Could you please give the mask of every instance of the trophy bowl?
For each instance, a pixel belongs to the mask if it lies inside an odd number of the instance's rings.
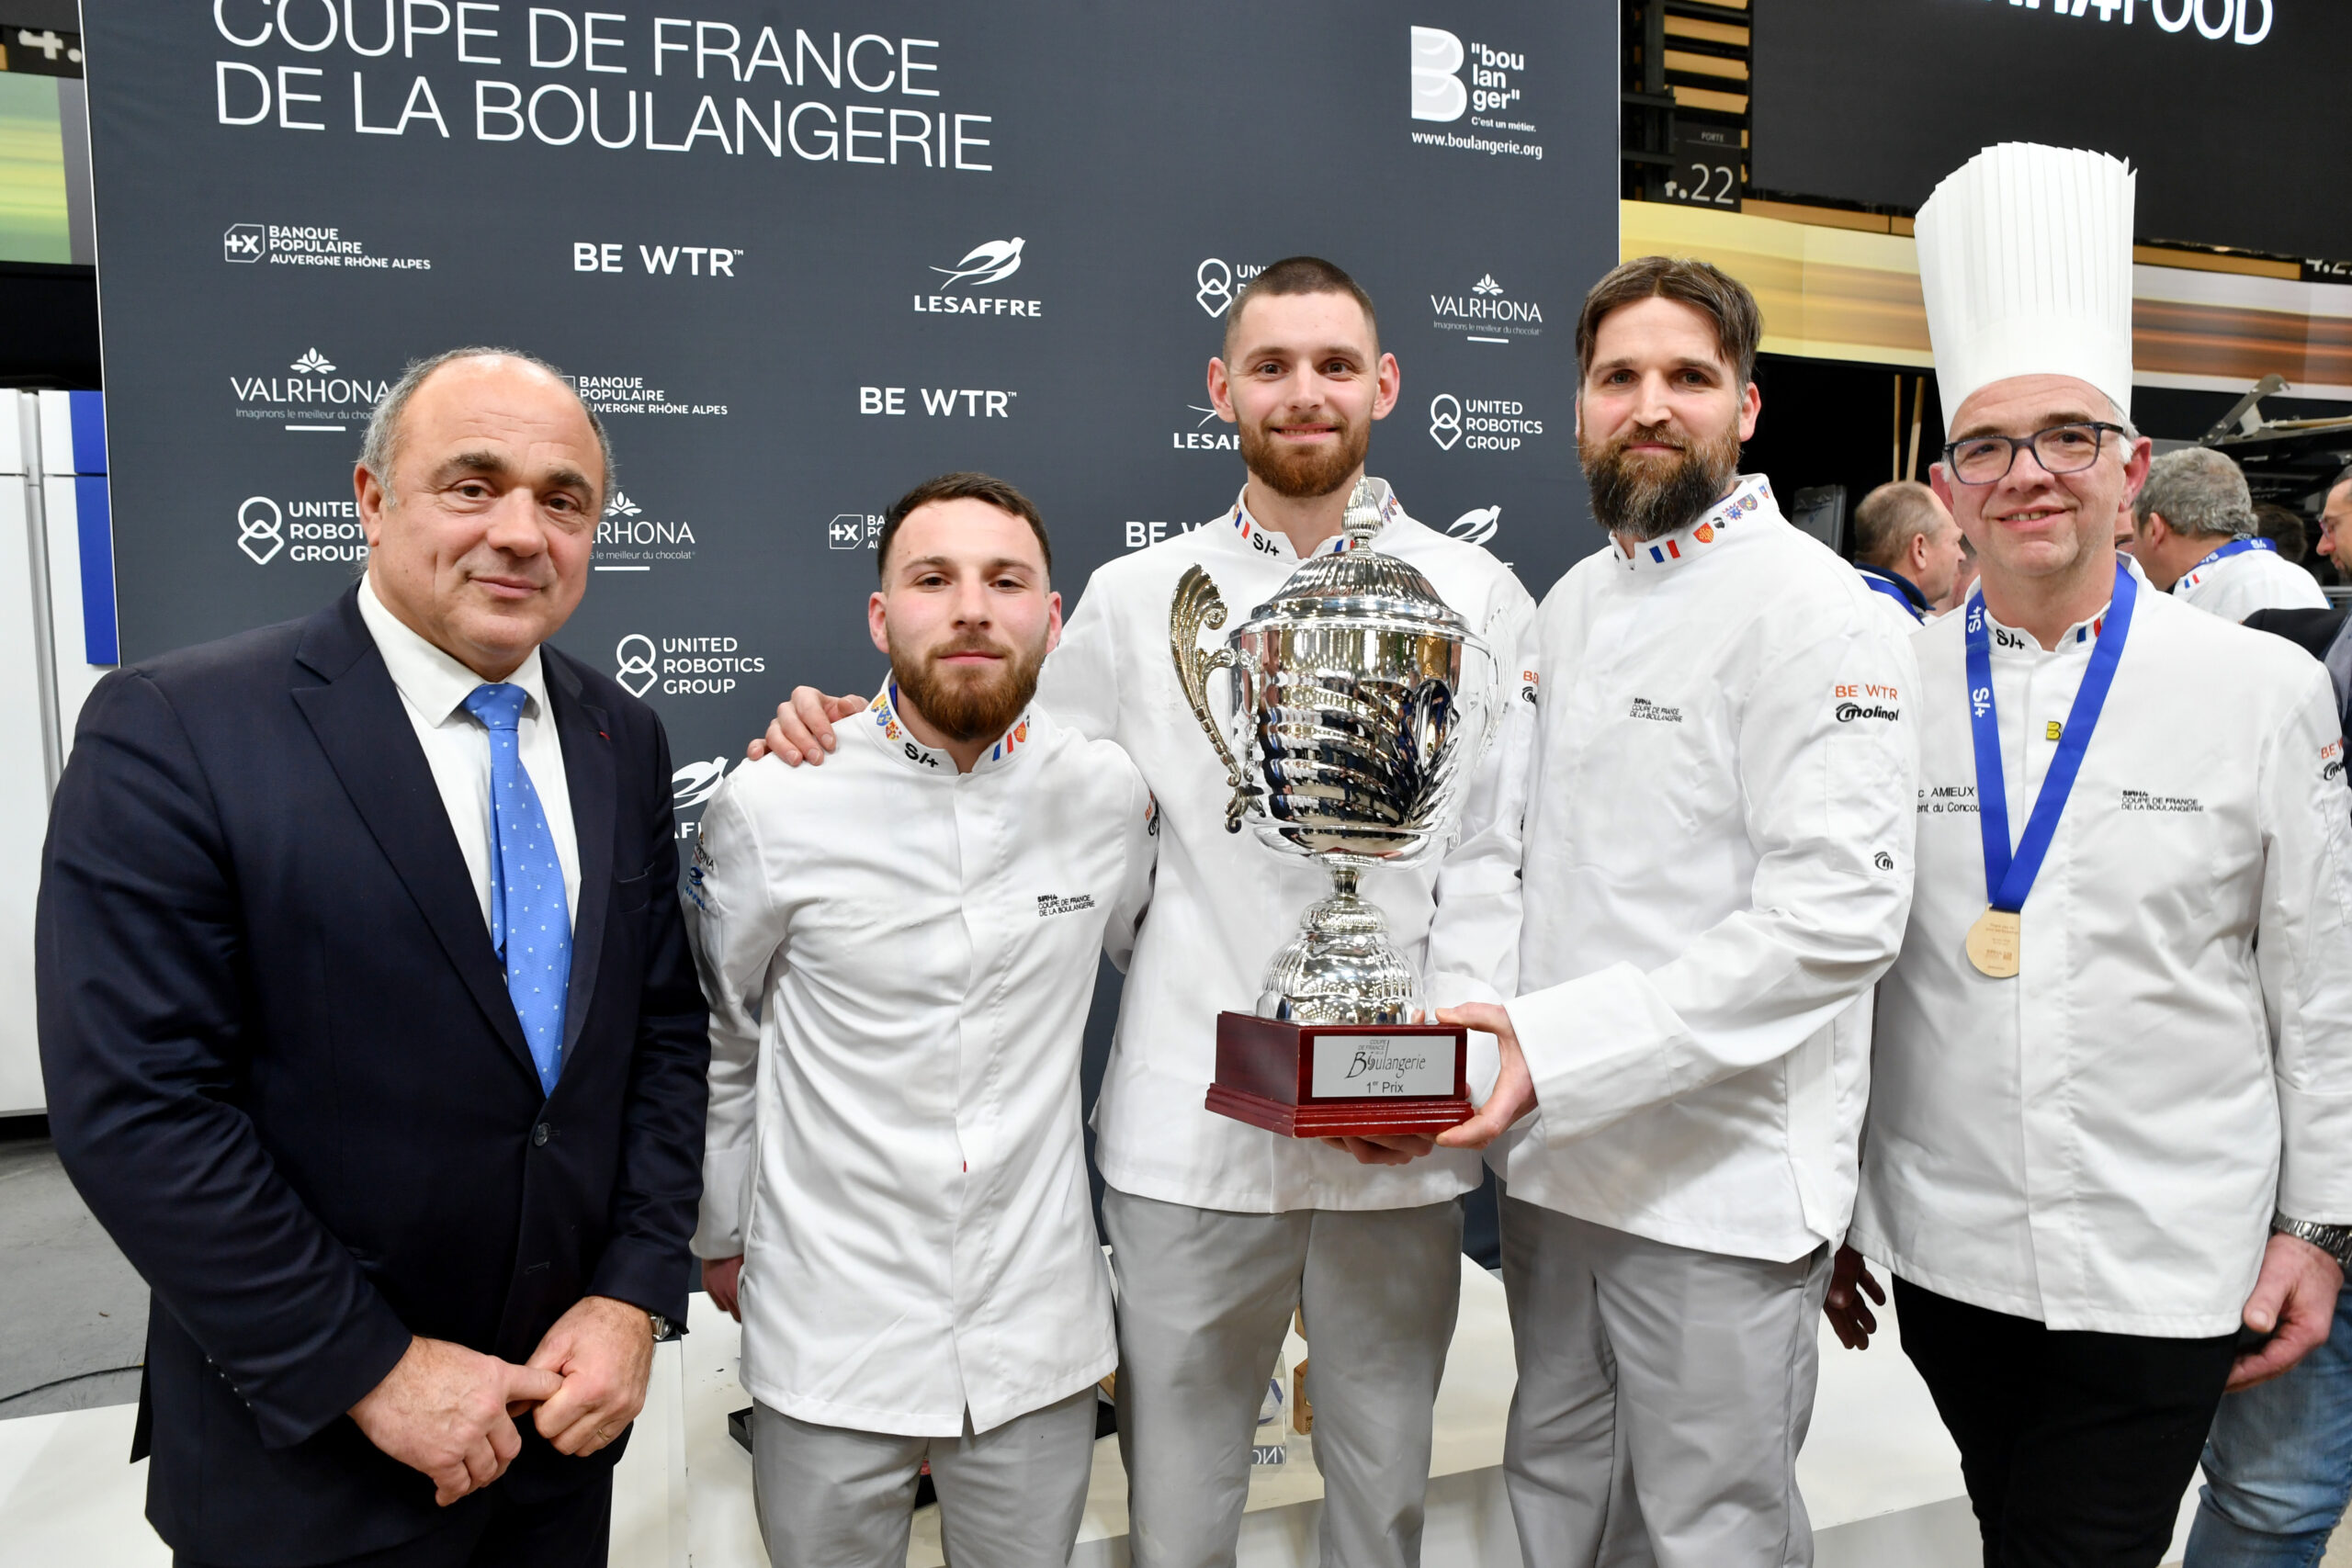
[[[1272,957],[1254,1014],[1221,1013],[1211,1109],[1293,1135],[1437,1131],[1466,1118],[1466,1031],[1417,1022],[1425,1010],[1419,975],[1388,941],[1381,909],[1358,893],[1363,869],[1411,863],[1442,848],[1453,827],[1464,761],[1465,669],[1477,657],[1491,686],[1492,655],[1415,567],[1369,547],[1381,524],[1381,487],[1366,479],[1351,497],[1342,547],[1307,560],[1217,649],[1202,648],[1200,632],[1223,626],[1227,612],[1214,583],[1198,566],[1183,573],[1171,605],[1171,647],[1185,695],[1229,774],[1228,831],[1245,826],[1271,851],[1317,859],[1332,878],[1332,894],[1304,911],[1297,936]],[[1223,721],[1211,709],[1208,678],[1219,667],[1229,671],[1229,713]]]

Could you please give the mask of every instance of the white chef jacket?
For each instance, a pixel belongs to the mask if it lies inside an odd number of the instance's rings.
[[[1227,829],[1227,774],[1179,686],[1170,646],[1170,605],[1179,576],[1195,563],[1210,573],[1228,610],[1225,627],[1203,633],[1211,647],[1275,592],[1300,563],[1286,536],[1260,525],[1239,502],[1223,516],[1096,570],[1042,675],[1039,703],[1084,734],[1115,739],[1136,761],[1159,801],[1162,838],[1151,919],[1138,938],[1095,1117],[1097,1165],[1109,1185],[1132,1195],[1218,1210],[1271,1213],[1306,1208],[1374,1210],[1441,1202],[1479,1184],[1476,1155],[1445,1150],[1403,1167],[1370,1167],[1314,1139],[1290,1139],[1206,1111],[1218,1011],[1254,1012],[1266,968],[1310,904],[1329,896],[1329,876],[1319,866]],[[1435,1004],[1498,999],[1510,991],[1516,868],[1489,861],[1461,869],[1433,857],[1412,866],[1366,871],[1360,890],[1385,912],[1389,941],[1419,968]],[[1510,571],[1485,549],[1437,533],[1409,517],[1378,480],[1385,521],[1371,547],[1414,565],[1497,655],[1502,675],[1512,676],[1533,601]],[[1479,681],[1463,708],[1473,773],[1461,821],[1472,828],[1496,807],[1501,774],[1491,739],[1517,682]],[[1473,1093],[1482,1094],[1495,1077],[1491,1043],[1473,1035]],[[1210,682],[1214,711],[1223,716],[1227,676],[1220,670]],[[1464,673],[1485,670],[1474,655]]]
[[[2312,574],[2270,549],[2254,547],[2184,575],[2173,586],[2174,596],[2228,621],[2242,622],[2245,616],[2262,609],[2327,609],[2328,599]],[[2218,537],[2213,542],[2216,548],[2231,541]]]
[[[486,927],[491,921],[492,818],[490,732],[464,703],[484,680],[397,618],[375,592],[371,578],[363,578],[356,593],[358,611],[383,659],[428,764],[472,882]],[[520,686],[527,694],[518,723],[517,752],[547,818],[562,874],[567,913],[576,927],[581,874],[579,852],[559,730],[553,722],[540,650],[536,647],[504,682]]]
[[[1852,1244],[1906,1280],[1956,1300],[2065,1329],[2193,1338],[2232,1333],[2256,1276],[2273,1211],[2324,1224],[2352,1221],[2352,880],[2341,739],[2332,688],[2322,667],[2296,645],[2190,610],[2143,584],[2112,687],[2042,867],[2022,908],[2020,974],[2005,981],[1982,976],[1964,956],[1964,933],[1987,907],[1961,615],[1926,628],[1913,643],[1923,672],[1917,892],[1901,956],[1880,988],[1875,1073]],[[2033,637],[1991,623],[1990,660],[2012,834],[2022,834],[2094,648],[2094,620],[2044,651]]]
[[[1035,709],[967,773],[904,730],[886,688],[820,769],[762,760],[732,773],[706,809],[688,888],[689,924],[711,1013],[711,1092],[697,1256],[742,1256],[743,1383],[758,1400],[808,1423],[935,1438],[989,1429],[1087,1387],[1115,1365],[1112,1301],[1084,1170],[1080,1096],[1081,1039],[1102,946],[1122,958],[1148,897],[1155,840],[1150,795],[1116,746],[1082,738]]]
[[[1841,1236],[1849,1216],[1868,1076],[1869,989],[1895,953],[1911,897],[1917,669],[1907,640],[1847,564],[1784,520],[1763,477],[1748,476],[1697,523],[1627,554],[1613,542],[1573,568],[1544,599],[1536,627],[1535,771],[1526,804],[1521,995],[1507,1005],[1538,1093],[1538,1110],[1497,1143],[1490,1156],[1513,1197],[1669,1245],[1785,1262]]]

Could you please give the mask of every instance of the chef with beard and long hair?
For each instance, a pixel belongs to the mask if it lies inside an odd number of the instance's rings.
[[[942,1502],[944,1545],[959,1568],[1022,1568],[1068,1561],[1082,1513],[1096,1433],[1095,1384],[1116,1362],[1110,1282],[1095,1233],[1082,1151],[1079,1080],[1082,1033],[1102,947],[1123,962],[1149,893],[1157,830],[1149,791],[1116,743],[1086,738],[1030,705],[1040,667],[1061,630],[1046,534],[1034,505],[1002,480],[960,472],[922,484],[890,509],[878,544],[882,586],[869,600],[870,635],[890,661],[889,679],[823,770],[753,761],[732,773],[706,809],[688,887],[689,920],[712,1018],[709,1119],[700,1226],[693,1241],[713,1301],[743,1320],[741,1382],[754,1397],[754,1495],[768,1553],[778,1568],[895,1568],[904,1562],[919,1471],[927,1460]]]
[[[1752,373],[1761,319],[1747,288],[1704,262],[1647,256],[1619,266],[1588,295],[1577,328],[1579,453],[1607,543],[1568,572],[1542,603],[1535,637],[1540,691],[1523,828],[1524,919],[1515,1000],[1442,1013],[1498,1036],[1501,1077],[1479,1114],[1439,1142],[1485,1145],[1506,1187],[1501,1238],[1520,1374],[1507,1433],[1505,1475],[1523,1553],[1532,1564],[1639,1561],[1671,1568],[1781,1568],[1813,1562],[1809,1525],[1792,1471],[1815,1389],[1815,1317],[1851,1209],[1867,1076],[1871,987],[1896,954],[1912,894],[1915,665],[1904,637],[1848,565],[1785,521],[1764,478],[1736,472],[1761,403]],[[1489,836],[1508,839],[1520,820],[1505,809]]]
[[[1419,1562],[1433,1405],[1458,1308],[1463,1194],[1480,1185],[1479,1161],[1467,1151],[1433,1151],[1430,1138],[1295,1140],[1207,1111],[1218,1010],[1254,1011],[1268,962],[1329,885],[1320,869],[1227,830],[1228,778],[1182,691],[1170,650],[1170,602],[1187,568],[1204,570],[1235,614],[1268,600],[1306,558],[1348,547],[1340,525],[1366,462],[1372,425],[1396,404],[1401,371],[1380,347],[1372,300],[1331,262],[1301,255],[1270,265],[1236,299],[1206,380],[1214,407],[1237,427],[1248,479],[1231,508],[1194,528],[1098,569],[1042,679],[1039,705],[1081,733],[1117,739],[1158,795],[1163,836],[1150,919],[1138,938],[1095,1117],[1105,1221],[1120,1289],[1119,1430],[1129,1477],[1130,1551],[1136,1568],[1208,1568],[1235,1562],[1257,1415],[1294,1307],[1305,1314],[1325,1560],[1359,1568],[1407,1568]],[[1362,891],[1384,909],[1392,941],[1419,966],[1434,1002],[1507,997],[1516,953],[1518,866],[1505,855],[1448,856],[1434,864],[1366,870]],[[1408,516],[1385,481],[1373,479],[1383,521],[1371,547],[1416,567],[1498,656],[1503,679],[1465,692],[1465,834],[1476,834],[1502,795],[1504,713],[1521,708],[1519,654],[1534,603],[1505,564]],[[795,759],[837,762],[823,748],[845,705],[800,687],[760,743]],[[1473,1047],[1474,1098],[1495,1071]]]

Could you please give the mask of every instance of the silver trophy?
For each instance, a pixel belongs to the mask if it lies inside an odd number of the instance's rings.
[[[1388,941],[1382,911],[1357,891],[1363,868],[1410,863],[1442,845],[1453,824],[1470,735],[1465,666],[1474,655],[1484,661],[1482,691],[1493,690],[1492,654],[1415,567],[1369,547],[1381,525],[1382,487],[1364,479],[1352,493],[1345,517],[1346,547],[1307,560],[1217,649],[1201,647],[1201,631],[1222,628],[1227,613],[1212,580],[1197,566],[1182,574],[1171,604],[1171,651],[1185,696],[1229,773],[1228,831],[1248,827],[1272,850],[1318,859],[1332,878],[1331,895],[1306,910],[1298,935],[1272,957],[1256,1005],[1257,1019],[1303,1026],[1377,1027],[1384,1039],[1459,1031],[1414,1025],[1425,1006],[1418,974]],[[1435,1084],[1435,1063],[1422,1073],[1368,1075],[1398,1085],[1383,1092],[1426,1098]],[[1212,713],[1208,677],[1220,667],[1230,671],[1230,717]],[[1220,1021],[1219,1086],[1229,1079],[1225,1020]],[[1297,1100],[1315,1100],[1312,1071],[1298,1068]],[[1213,1089],[1211,1106],[1266,1125],[1272,1122],[1218,1103]],[[1459,1063],[1442,1076],[1458,1089]]]

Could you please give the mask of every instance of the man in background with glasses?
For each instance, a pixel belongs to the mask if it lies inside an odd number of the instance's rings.
[[[1863,1256],[1892,1268],[1902,1340],[1957,1443],[1989,1564],[2157,1564],[2222,1393],[2280,1374],[2326,1335],[2352,1230],[2352,826],[2334,696],[2324,671],[2305,654],[2157,593],[2111,547],[2118,508],[2145,479],[2150,445],[2130,427],[2132,175],[2100,154],[2007,144],[1981,154],[1939,186],[1917,220],[1921,268],[1941,394],[1955,434],[1933,477],[1982,564],[1978,594],[1912,640],[1922,676],[1917,892],[1901,955],[1882,984],[1860,1201],[1826,1304],[1842,1339],[1860,1348],[1876,1325],[1856,1291],[1883,1302]]]

